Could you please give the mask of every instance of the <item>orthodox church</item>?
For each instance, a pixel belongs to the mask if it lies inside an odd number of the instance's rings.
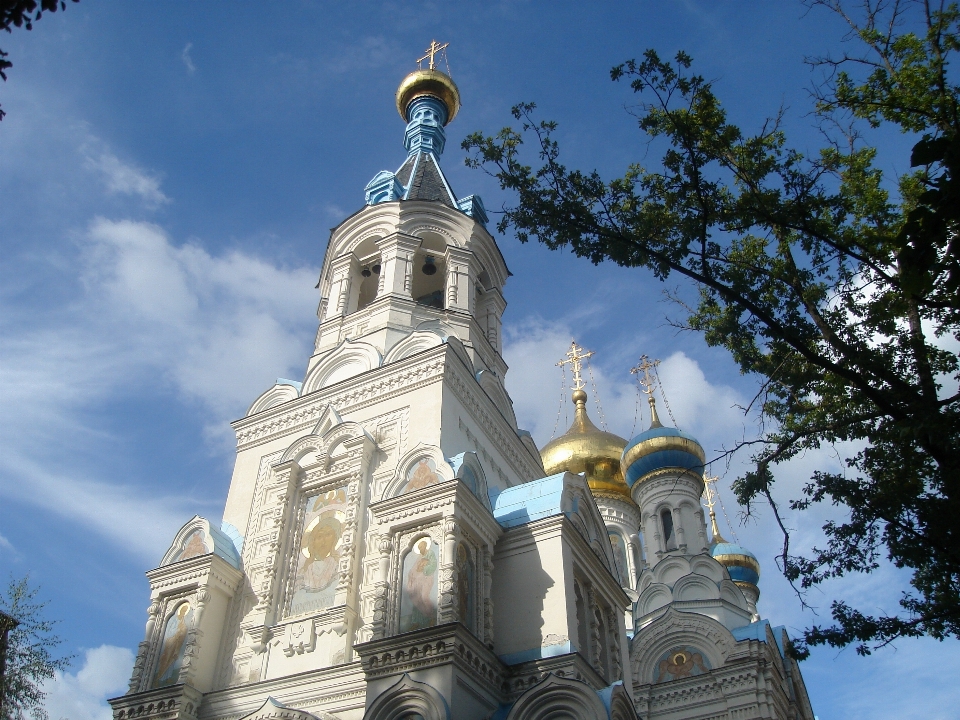
[[[691,436],[660,423],[651,393],[651,426],[629,441],[598,429],[588,417],[580,368],[586,353],[572,345],[574,423],[567,432],[540,449],[518,424],[504,382],[501,329],[507,269],[478,196],[456,197],[440,166],[446,127],[461,109],[459,91],[449,75],[435,68],[433,43],[428,67],[404,77],[396,94],[407,154],[397,170],[379,172],[365,188],[365,205],[331,231],[320,277],[319,326],[302,381],[279,379],[234,424],[237,460],[220,523],[196,516],[181,528],[157,568],[148,572],[151,594],[144,640],[140,643],[127,695],[111,700],[114,720],[436,720],[814,719],[813,712],[785,631],[759,616],[759,564],[750,552],[721,538],[709,498],[711,529],[700,501],[705,492],[703,447]],[[650,390],[650,362],[640,364]]]

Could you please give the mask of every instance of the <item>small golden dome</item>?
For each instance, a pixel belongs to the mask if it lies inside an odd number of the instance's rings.
[[[418,69],[405,77],[399,86],[396,95],[397,110],[405,122],[409,121],[407,114],[407,109],[412,101],[418,97],[429,96],[437,98],[446,106],[448,113],[445,125],[450,123],[459,111],[460,105],[460,98],[458,88],[450,77],[444,73],[434,69]]]
[[[574,420],[568,431],[542,448],[541,455],[545,472],[550,475],[566,471],[573,473],[585,473],[592,492],[599,496],[611,496],[633,502],[620,468],[620,458],[627,441],[622,438],[597,428],[588,417],[586,409],[587,394],[580,388],[571,394],[576,407]]]

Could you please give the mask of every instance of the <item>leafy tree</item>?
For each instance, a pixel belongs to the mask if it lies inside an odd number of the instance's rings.
[[[69,665],[73,657],[55,658],[50,652],[63,642],[53,631],[56,622],[44,618],[43,611],[47,603],[39,603],[35,601],[38,590],[30,587],[28,577],[16,580],[11,576],[5,596],[0,594],[0,610],[19,623],[9,633],[2,703],[3,714],[1,720],[25,720],[29,714],[35,720],[47,720],[48,716],[42,705],[46,694],[42,688],[44,681],[52,679],[57,671],[64,671]]]
[[[55,12],[59,8],[64,11],[66,7],[66,0],[0,0],[0,29],[11,32],[11,26],[23,27],[27,30],[32,30],[32,24],[42,17],[43,12]],[[12,62],[8,61],[9,54],[0,48],[0,79],[7,80],[6,70],[12,67]],[[0,108],[0,121],[5,116],[5,112]],[[71,0],[76,3],[80,0]]]
[[[638,127],[663,154],[654,168],[631,164],[622,177],[609,180],[562,165],[555,123],[535,120],[533,104],[520,104],[512,110],[522,129],[505,128],[492,138],[476,132],[464,141],[469,166],[482,167],[518,198],[499,222],[501,233],[512,227],[521,243],[533,238],[553,249],[570,247],[577,256],[651,270],[661,280],[676,273],[694,282],[698,293],[684,326],[704,333],[708,345],[727,347],[743,372],[757,377],[761,388],[751,407],[760,420],[760,434],[738,445],[752,450],[750,468],[733,486],[748,515],[758,499],[770,504],[785,536],[778,564],[799,593],[828,579],[877,569],[883,556],[913,575],[898,612],[874,617],[839,600],[832,605],[833,624],[808,628],[794,652],[805,658],[811,645],[856,646],[862,655],[901,636],[957,637],[960,631],[960,398],[957,392],[960,307],[960,226],[960,107],[956,74],[948,63],[960,46],[960,11],[955,3],[866,0],[852,13],[838,0],[808,0],[807,5],[826,7],[849,23],[856,53],[808,60],[826,78],[814,89],[815,117],[826,139],[818,154],[809,158],[789,146],[779,115],[751,134],[730,123],[712,84],[690,71],[692,59],[682,51],[669,63],[652,50],[611,70],[613,81],[627,81],[639,100]],[[773,492],[776,467],[806,450],[847,441],[846,472],[816,471],[790,507],[802,510],[826,501],[841,509],[840,518],[824,525],[825,545],[796,555]],[[875,164],[877,150],[867,142],[870,130],[888,123],[915,138],[908,174],[893,179]],[[536,170],[522,161],[523,143],[532,138],[540,158]]]

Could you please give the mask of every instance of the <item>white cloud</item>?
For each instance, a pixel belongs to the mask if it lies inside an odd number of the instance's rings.
[[[80,149],[85,159],[85,167],[100,174],[108,193],[135,196],[139,197],[148,208],[154,208],[171,201],[160,189],[160,181],[158,177],[136,166],[122,161],[96,138],[91,136],[85,140]]]
[[[0,534],[0,549],[3,549],[12,553],[15,553],[16,551],[13,545],[7,538]]]
[[[48,693],[43,705],[52,720],[109,720],[112,716],[111,710],[105,701],[109,698],[120,694],[126,690],[135,655],[128,648],[105,645],[85,651],[83,667],[75,674],[58,672],[53,680],[45,685],[44,690]]]
[[[183,49],[181,55],[181,59],[184,64],[186,69],[189,74],[193,74],[196,69],[191,57],[190,52],[193,46],[192,42],[188,42]]]
[[[569,397],[572,378],[568,367],[566,371],[566,387],[561,408],[561,371],[555,364],[568,350],[573,336],[572,321],[546,321],[536,316],[506,326],[504,356],[510,368],[506,381],[520,425],[530,430],[540,447],[554,434],[563,434],[573,419]],[[709,453],[726,438],[739,438],[742,433],[743,414],[736,406],[743,403],[743,398],[731,387],[710,383],[698,363],[679,351],[661,362],[659,370],[669,404],[679,426],[698,437]],[[638,408],[637,385],[625,366],[619,374],[608,375],[600,361],[606,352],[611,358],[619,355],[619,349],[604,348],[591,359],[589,369],[584,371],[590,416],[599,427],[605,418],[611,431],[626,438],[650,425],[646,400],[642,399]],[[658,411],[665,423],[670,422],[668,409],[658,392]],[[595,401],[597,393],[603,412],[602,417]]]
[[[96,158],[88,158],[89,166],[103,173],[108,192],[115,193],[140,196],[148,206],[154,207],[169,202],[169,198],[160,190],[160,183],[157,178],[136,167],[124,163],[111,153],[102,153]]]
[[[120,478],[105,477],[98,458],[128,451],[97,421],[99,409],[149,387],[193,408],[221,447],[233,445],[228,421],[242,415],[251,402],[279,376],[300,377],[312,347],[315,268],[284,269],[238,251],[215,257],[196,244],[174,245],[159,226],[142,222],[96,219],[81,242],[80,269],[83,290],[57,314],[5,319],[17,325],[0,346],[0,427],[0,495],[16,498],[85,525],[140,558],[155,563],[177,528],[197,511],[216,513],[222,498],[197,497],[150,476],[147,468]]]

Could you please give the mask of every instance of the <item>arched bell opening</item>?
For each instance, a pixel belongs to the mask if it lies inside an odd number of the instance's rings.
[[[411,296],[417,304],[441,310],[445,307],[444,291],[446,283],[446,261],[444,255],[446,243],[440,236],[428,233],[422,237],[421,245],[414,257],[414,265],[412,271]]]
[[[358,286],[356,311],[362,310],[375,301],[381,292],[382,262],[381,255],[376,243],[379,238],[367,238],[354,250],[354,254],[358,257],[356,282]]]

